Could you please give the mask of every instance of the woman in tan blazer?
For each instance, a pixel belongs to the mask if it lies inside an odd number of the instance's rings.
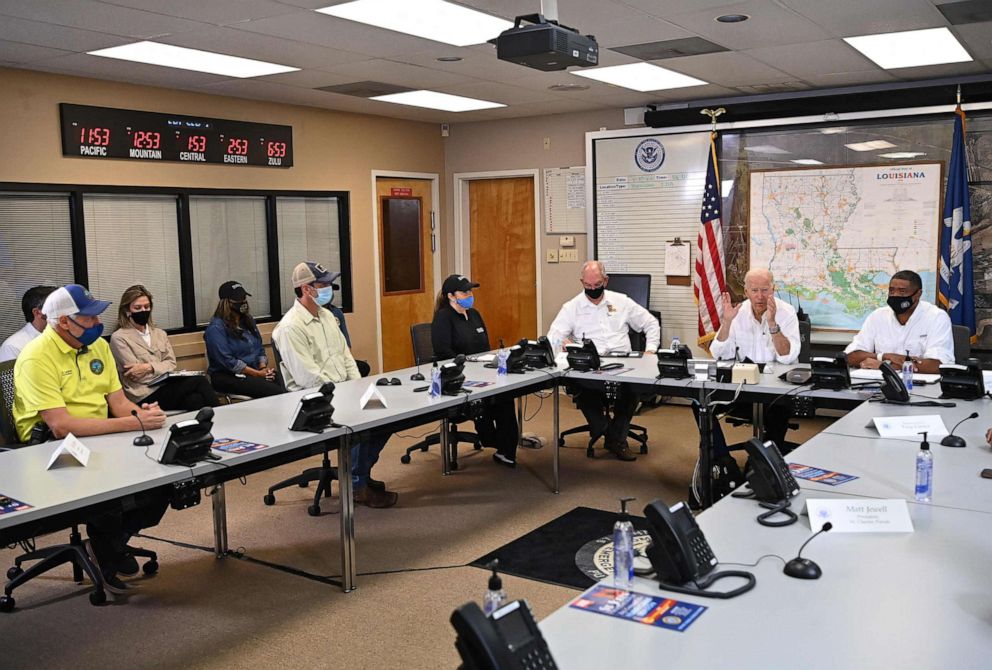
[[[162,410],[195,410],[205,406],[215,407],[220,403],[208,380],[203,376],[161,377],[176,370],[176,357],[165,331],[155,327],[151,319],[153,302],[152,295],[140,284],[127,289],[122,296],[118,312],[118,329],[111,335],[110,344],[125,393],[135,403],[157,403]]]

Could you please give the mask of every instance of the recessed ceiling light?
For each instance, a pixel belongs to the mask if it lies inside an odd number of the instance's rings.
[[[506,107],[504,104],[426,90],[417,90],[407,92],[371,97],[372,100],[452,112],[461,112]]]
[[[928,155],[924,152],[893,152],[889,153],[879,154],[879,157],[893,159],[906,159],[918,157]]]
[[[706,86],[707,82],[648,63],[641,62],[632,64],[604,67],[587,70],[570,72],[571,74],[596,80],[641,92],[663,90],[702,85]]]
[[[147,41],[129,44],[87,52],[91,55],[161,66],[241,78],[247,78],[296,71],[300,69],[267,62]]]
[[[791,162],[798,164],[805,165],[823,165],[823,162],[813,159],[793,159]]]
[[[820,129],[820,133],[827,135],[834,134],[840,134],[848,131],[848,127],[832,127]]]
[[[727,14],[725,15],[718,16],[714,19],[718,22],[725,23],[738,23],[746,21],[751,17],[745,14]]]
[[[445,56],[441,57],[438,57],[436,60],[440,62],[458,62],[464,60],[460,57],[456,56]]]
[[[846,147],[852,150],[861,152],[895,147],[896,145],[893,144],[884,140],[874,140],[858,143],[845,144]]]
[[[972,58],[960,43],[946,27],[843,38],[846,42],[884,69],[911,67],[972,61]]]
[[[556,84],[548,86],[548,90],[560,92],[572,92],[588,90],[591,86],[582,84]]]
[[[419,0],[415,3],[408,0],[356,0],[315,10],[321,13],[423,38],[458,46],[466,46],[484,43],[515,25],[510,21],[441,0]]]
[[[745,147],[745,151],[763,154],[771,154],[775,155],[784,154],[789,154],[790,152],[781,148],[771,145],[755,145],[757,146]]]

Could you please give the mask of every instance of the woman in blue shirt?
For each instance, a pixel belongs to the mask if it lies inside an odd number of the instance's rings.
[[[241,395],[257,398],[275,395],[286,392],[275,369],[269,366],[257,325],[251,315],[247,299],[250,295],[238,281],[228,281],[221,285],[218,293],[220,299],[214,316],[204,332],[209,373],[215,390],[220,393]]]

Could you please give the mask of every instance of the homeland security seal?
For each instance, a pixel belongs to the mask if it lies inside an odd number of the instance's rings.
[[[613,575],[613,538],[611,534],[590,541],[585,544],[575,553],[575,566],[591,579],[599,581]],[[645,551],[650,544],[651,540],[649,532],[645,530],[634,530],[634,543],[635,561],[638,556],[645,556]]]
[[[92,359],[89,364],[90,369],[93,374],[98,375],[102,374],[105,368],[103,361],[99,359]]]
[[[638,168],[645,172],[653,172],[659,170],[665,159],[665,150],[662,144],[656,139],[652,138],[648,138],[640,142],[635,149],[634,156],[635,162]]]

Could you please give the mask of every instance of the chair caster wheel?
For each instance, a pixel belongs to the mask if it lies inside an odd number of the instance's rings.
[[[425,445],[420,448],[420,452],[427,453],[428,449],[428,447],[429,446]]]
[[[564,448],[565,446],[565,442],[564,438],[560,438],[558,442],[558,447],[560,448]]]
[[[159,568],[159,564],[156,560],[152,559],[145,563],[142,567],[143,573],[148,576],[151,576],[157,573]]]
[[[591,459],[596,457],[595,456],[594,454],[594,450],[592,447],[588,448],[587,447],[586,456],[586,457]]]
[[[267,506],[273,506],[275,503],[275,499],[274,495],[270,493],[263,496],[263,503]]]
[[[301,481],[297,484],[299,488],[308,488],[309,483],[307,482]]]
[[[101,590],[90,593],[89,598],[91,604],[95,606],[99,606],[105,604],[107,600],[106,591]]]
[[[456,471],[460,468],[457,462],[451,462],[450,467],[451,471]]]
[[[645,444],[640,447],[640,454],[645,455],[648,453],[648,448],[646,444]]]
[[[311,505],[306,509],[309,516],[316,517],[321,514],[321,509],[319,505]]]
[[[0,597],[0,612],[8,613],[13,611],[15,607],[15,599],[11,596],[5,595]]]
[[[9,568],[6,573],[8,580],[12,580],[15,579],[23,573],[23,569],[16,565]]]
[[[409,454],[405,454],[401,456],[401,463],[406,464],[410,464],[411,462],[411,458]]]

